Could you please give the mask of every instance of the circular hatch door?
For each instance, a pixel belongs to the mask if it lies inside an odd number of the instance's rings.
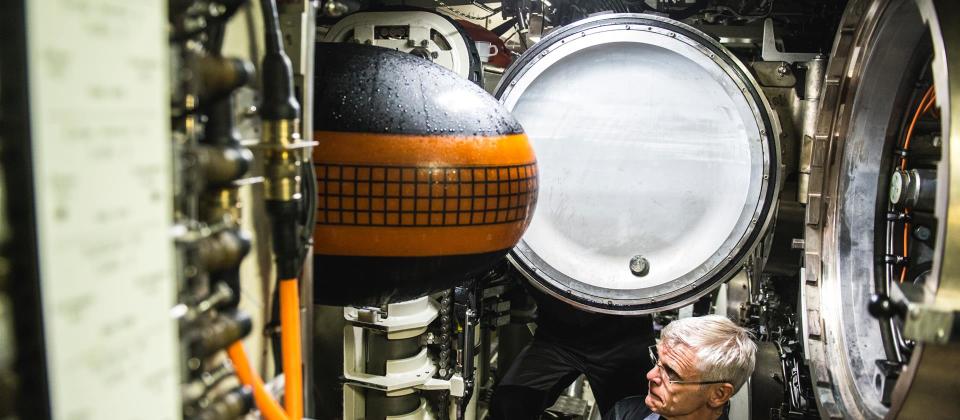
[[[523,125],[536,151],[540,170],[539,204],[529,228],[509,258],[536,287],[584,309],[599,313],[638,314],[678,307],[695,300],[735,274],[760,239],[770,221],[779,188],[778,126],[759,88],[741,62],[707,35],[679,22],[655,16],[635,14],[609,14],[582,20],[551,33],[527,52],[504,74],[496,95]]]

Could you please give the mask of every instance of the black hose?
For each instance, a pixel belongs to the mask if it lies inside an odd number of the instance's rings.
[[[512,17],[490,30],[499,36],[502,36],[507,33],[511,29],[515,27],[517,19],[516,17]]]
[[[265,46],[267,54],[282,52],[283,49],[281,41],[281,36],[279,28],[279,20],[277,8],[275,0],[261,0],[260,2],[263,19],[265,35]]]
[[[267,332],[270,340],[272,351],[272,357],[276,375],[283,373],[281,333],[279,329],[280,325],[279,316],[279,287],[275,287],[272,294],[271,301],[271,320],[266,325]]]
[[[679,11],[674,11],[669,14],[671,19],[679,20],[683,20],[688,18],[698,13],[706,7],[706,0],[697,0],[696,2]]]
[[[284,51],[280,36],[278,14],[275,0],[261,0],[265,31],[266,52],[263,60],[262,71],[262,88],[263,98],[260,108],[260,114],[264,121],[286,122],[292,125],[300,116],[300,106],[294,92],[292,63]],[[281,200],[267,200],[266,208],[271,220],[273,245],[276,256],[277,274],[281,280],[298,277],[302,266],[299,225],[301,207],[298,199],[287,199]]]
[[[304,217],[300,242],[302,248],[301,261],[307,261],[313,240],[313,234],[316,223],[317,190],[318,190],[316,175],[314,171],[313,165],[309,160],[301,165],[302,173],[301,179],[304,180],[303,191],[304,200],[302,201]]]
[[[292,63],[284,51],[279,28],[279,20],[275,0],[261,0],[265,31],[265,54],[262,66],[262,88],[263,98],[260,109],[261,116],[266,120],[293,120],[299,118],[300,112],[300,106],[294,93]]]
[[[207,49],[214,55],[220,55],[223,47],[226,22],[218,20],[208,26],[207,33]]]
[[[300,210],[298,201],[289,201],[267,200],[266,205],[267,211],[270,216],[273,248],[276,255],[277,275],[279,279],[291,279],[299,277],[302,267],[299,227],[298,219]]]

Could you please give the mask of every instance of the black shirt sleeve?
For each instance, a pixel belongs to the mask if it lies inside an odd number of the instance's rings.
[[[617,402],[602,418],[604,420],[643,420],[653,412],[645,405],[645,396],[631,396],[623,399]]]
[[[654,412],[645,405],[645,396],[639,395],[625,398],[617,402],[602,418],[602,420],[643,420],[648,416]],[[722,413],[717,420],[729,420],[730,403],[726,403]]]

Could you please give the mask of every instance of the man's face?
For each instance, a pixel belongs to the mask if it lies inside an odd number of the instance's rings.
[[[672,347],[662,343],[657,345],[659,353],[659,362],[645,375],[649,382],[649,390],[645,400],[646,405],[654,412],[666,417],[687,415],[701,408],[707,404],[708,396],[707,388],[714,385],[707,385],[675,383],[669,381],[701,381],[701,374],[696,368],[697,356],[690,347],[680,344]]]

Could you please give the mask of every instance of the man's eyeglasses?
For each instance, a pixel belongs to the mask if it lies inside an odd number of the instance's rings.
[[[659,357],[658,349],[656,345],[648,346],[649,356],[654,365],[655,365],[664,373],[666,373],[667,381],[671,384],[696,384],[703,385],[708,384],[731,383],[727,380],[703,381],[690,381],[684,380],[671,368],[661,363]]]

